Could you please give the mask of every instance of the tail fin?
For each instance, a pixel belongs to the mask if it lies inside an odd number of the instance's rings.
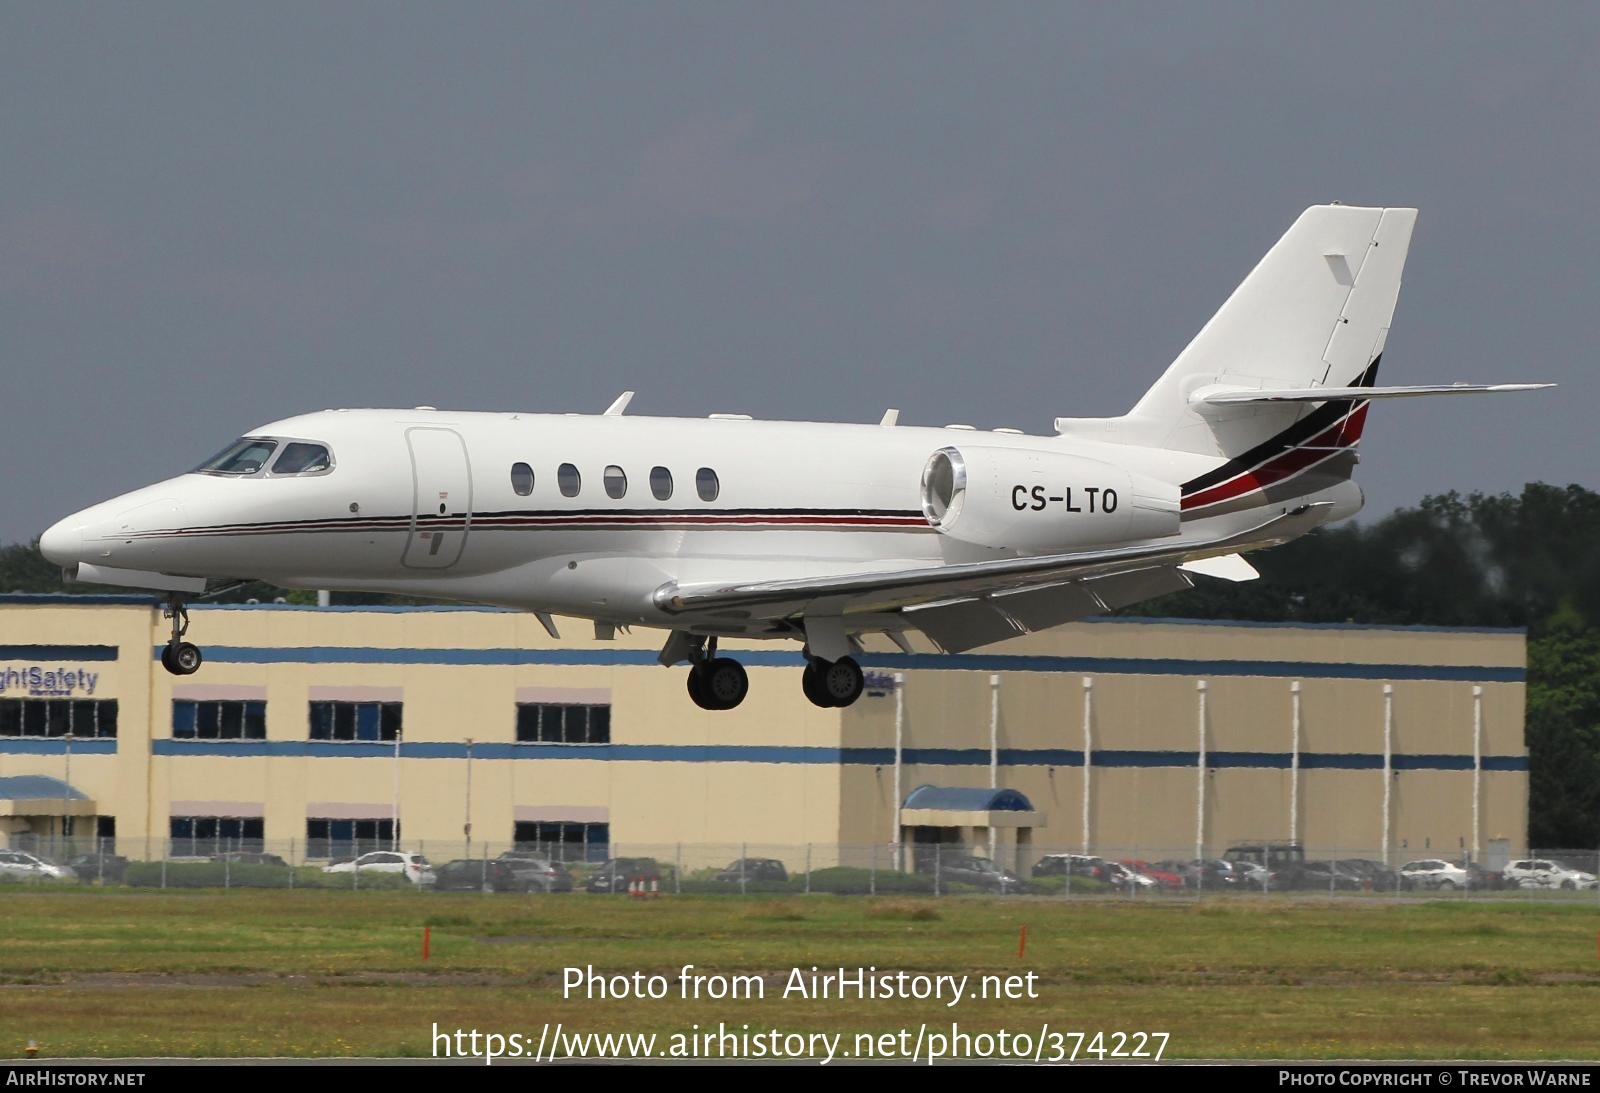
[[[1317,387],[1371,387],[1396,304],[1417,210],[1326,205],[1307,208],[1127,416],[1110,420],[1058,419],[1058,430],[1108,440],[1165,447],[1228,458],[1240,456],[1277,435],[1314,410],[1297,402],[1202,404],[1192,397],[1203,389],[1300,390]]]

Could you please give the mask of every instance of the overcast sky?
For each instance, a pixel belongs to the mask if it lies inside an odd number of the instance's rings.
[[[1382,382],[1555,380],[1558,393],[1379,405],[1362,448],[1369,517],[1445,489],[1515,490],[1531,479],[1598,487],[1595,372],[1600,248],[1600,5],[760,3],[84,5],[0,2],[0,393],[5,471],[0,540],[27,540],[68,511],[186,468],[257,423],[324,406],[435,404],[447,408],[596,411],[630,387],[636,413],[750,412],[759,416],[870,421],[897,405],[906,424],[963,422],[1049,433],[1052,417],[1120,414],[1132,404],[1305,205],[1328,200],[1421,208]]]

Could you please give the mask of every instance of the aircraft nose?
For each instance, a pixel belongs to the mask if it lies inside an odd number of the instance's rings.
[[[82,523],[78,516],[74,515],[58,522],[50,527],[40,536],[39,545],[41,552],[48,561],[66,567],[80,560],[82,549]]]

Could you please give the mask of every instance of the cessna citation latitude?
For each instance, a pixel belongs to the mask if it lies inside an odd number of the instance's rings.
[[[1526,390],[1540,384],[1376,387],[1416,210],[1331,205],[1308,208],[1134,407],[1120,418],[1056,418],[1054,435],[900,426],[892,409],[876,425],[778,422],[717,413],[705,420],[625,416],[629,392],[599,416],[447,412],[432,408],[324,410],[258,427],[192,471],[82,510],[43,534],[41,551],[78,581],[148,588],[166,594],[173,632],[161,660],[175,675],[196,672],[202,654],[186,640],[185,600],[204,595],[210,580],[257,578],[282,587],[404,593],[530,610],[554,636],[554,613],[592,620],[597,640],[634,625],[666,630],[660,663],[689,665],[688,695],[704,709],[735,708],[749,689],[744,668],[717,650],[719,637],[793,639],[804,643],[803,695],[818,706],[849,706],[863,691],[860,636],[880,632],[907,651],[912,630],[947,652],[964,651],[1188,587],[1193,573],[1238,581],[1257,576],[1242,554],[1281,543],[1359,511],[1363,496],[1351,477],[1371,400]]]

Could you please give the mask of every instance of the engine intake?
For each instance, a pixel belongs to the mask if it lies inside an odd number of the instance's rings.
[[[922,474],[922,508],[930,524],[942,533],[969,544],[1034,553],[1053,553],[1107,546],[1177,534],[1180,524],[1180,487],[1103,462],[1071,454],[988,446],[939,448],[929,459]]]

